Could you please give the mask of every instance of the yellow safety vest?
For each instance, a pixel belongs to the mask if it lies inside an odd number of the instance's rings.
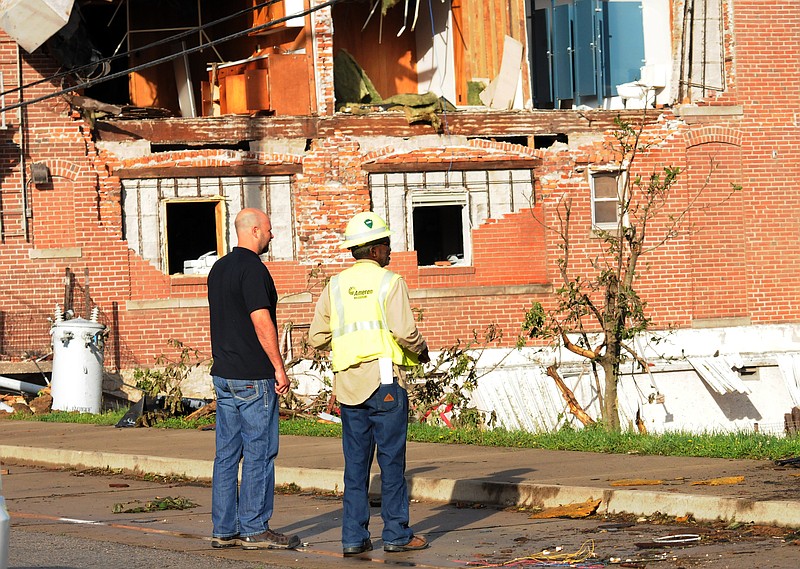
[[[330,324],[332,333],[331,347],[333,371],[338,372],[360,363],[381,358],[390,358],[395,363],[402,366],[411,366],[419,364],[416,354],[404,349],[397,343],[388,327],[385,314],[387,296],[400,276],[373,263],[367,262],[357,262],[354,266],[333,277],[329,285],[331,308]]]

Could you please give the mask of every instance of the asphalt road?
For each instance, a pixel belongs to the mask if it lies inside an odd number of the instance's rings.
[[[150,569],[163,567],[202,569],[263,569],[264,564],[245,561],[231,561],[187,553],[135,546],[83,538],[72,535],[67,536],[29,530],[23,531],[14,531],[14,547],[10,562],[10,568],[46,568],[71,569],[103,567],[121,569]]]
[[[273,551],[213,550],[210,546],[210,489],[205,485],[172,480],[146,480],[98,473],[59,471],[4,463],[3,489],[12,518],[10,568],[48,568],[87,569],[114,567],[129,569],[161,567],[221,568],[290,567],[295,568],[397,566],[432,568],[507,566],[522,567],[538,560],[537,567],[574,562],[573,567],[609,567],[733,569],[796,569],[800,564],[800,534],[791,530],[744,525],[738,528],[654,518],[634,519],[592,517],[581,519],[530,519],[530,512],[430,503],[411,503],[412,523],[416,531],[430,538],[432,548],[415,553],[387,554],[381,550],[379,510],[373,509],[372,528],[376,550],[356,558],[341,558],[339,538],[341,502],[334,494],[290,493],[277,495],[273,528],[299,534],[304,545],[296,551]],[[133,509],[167,497],[189,501],[196,506],[180,510],[114,513],[114,509]],[[666,547],[641,547],[658,539],[680,535],[698,536],[698,541]]]

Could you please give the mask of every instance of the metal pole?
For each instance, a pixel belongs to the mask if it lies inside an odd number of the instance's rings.
[[[85,316],[86,320],[90,320],[91,316],[90,296],[89,285],[89,270],[87,266],[84,271],[85,279]]]
[[[71,307],[69,306],[71,278],[71,271],[68,266],[65,270],[64,285],[64,299],[63,308],[65,315]]]

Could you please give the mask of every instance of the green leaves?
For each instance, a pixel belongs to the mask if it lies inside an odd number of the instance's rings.
[[[494,422],[494,416],[487,417],[472,405],[470,395],[477,387],[480,376],[478,364],[484,350],[495,345],[499,345],[503,337],[502,330],[494,324],[490,324],[480,333],[476,330],[472,330],[472,340],[465,342],[457,340],[455,344],[441,350],[431,370],[426,372],[422,365],[415,369],[415,376],[418,381],[410,385],[409,398],[415,419],[420,423],[441,424],[448,422],[454,428],[478,428]]]
[[[534,338],[543,338],[547,333],[545,326],[547,319],[547,315],[542,304],[538,301],[532,303],[531,308],[525,313],[521,327],[522,331],[527,337]],[[517,347],[520,348],[525,345],[525,338],[521,336],[517,341]]]
[[[163,395],[164,399],[163,409],[158,412],[145,413],[140,419],[142,424],[149,425],[166,417],[178,415],[183,411],[181,384],[184,380],[194,369],[209,362],[210,358],[206,357],[198,350],[187,346],[178,340],[168,339],[168,347],[177,350],[177,356],[169,357],[163,354],[156,357],[156,368],[136,368],[133,374],[135,385],[147,395],[153,398]]]
[[[142,503],[141,501],[137,500],[125,503],[116,503],[112,508],[112,512],[116,514],[125,513],[133,513],[152,512],[168,510],[184,510],[199,506],[189,499],[180,496],[174,497],[167,496],[162,498],[157,497],[153,500]]]

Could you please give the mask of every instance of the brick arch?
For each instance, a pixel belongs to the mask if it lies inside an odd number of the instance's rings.
[[[62,159],[58,159],[50,161],[45,161],[52,177],[65,178],[73,182],[77,179],[81,169],[81,166],[73,162]]]
[[[363,157],[362,165],[373,164],[445,163],[465,160],[495,162],[510,160],[533,161],[541,156],[540,151],[512,144],[485,140],[470,140],[466,145],[441,147],[435,146],[416,148],[399,152],[391,146],[387,146],[371,151]]]
[[[687,149],[703,144],[710,143],[719,143],[730,144],[741,148],[743,132],[740,129],[723,126],[704,126],[689,131],[687,135]]]
[[[541,150],[506,142],[502,142],[486,139],[469,139],[469,147],[479,148],[494,152],[498,152],[517,156],[518,158],[541,157],[543,153]]]
[[[232,150],[183,150],[149,155],[125,160],[122,163],[123,167],[150,166],[204,166],[208,167],[253,164],[267,165],[291,163],[298,164],[302,162],[302,156],[291,154],[278,154]]]
[[[363,163],[370,163],[379,162],[381,158],[386,156],[395,154],[397,152],[393,146],[385,146],[380,148],[372,150],[363,156]]]

